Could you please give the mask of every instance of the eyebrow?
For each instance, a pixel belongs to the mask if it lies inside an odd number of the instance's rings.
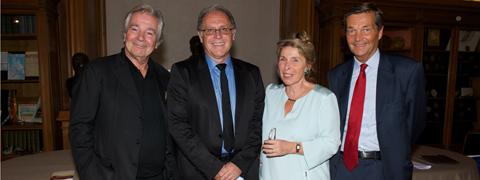
[[[153,28],[147,28],[147,31],[151,31],[155,32],[157,31]]]
[[[127,28],[135,27],[139,27],[139,25],[137,24],[129,24],[131,25]],[[154,28],[147,28],[146,31],[151,31],[156,32],[156,29]]]

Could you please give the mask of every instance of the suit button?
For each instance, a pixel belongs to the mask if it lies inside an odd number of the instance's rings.
[[[136,144],[139,145],[140,144],[140,140],[138,139],[136,139]]]
[[[132,163],[132,166],[137,167],[137,163]]]
[[[222,138],[222,134],[219,134],[218,137],[221,138]]]

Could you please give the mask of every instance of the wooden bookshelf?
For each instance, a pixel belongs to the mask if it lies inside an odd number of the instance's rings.
[[[53,95],[55,91],[54,83],[52,77],[57,70],[55,63],[59,56],[58,36],[56,32],[58,29],[57,16],[57,1],[51,0],[1,0],[1,7],[2,20],[1,49],[2,52],[36,52],[38,57],[38,70],[34,69],[39,74],[31,77],[26,76],[24,79],[17,80],[1,79],[1,90],[14,90],[18,99],[26,98],[35,99],[41,98],[40,104],[42,123],[16,123],[8,122],[2,126],[2,148],[5,148],[5,142],[3,137],[14,137],[18,135],[18,139],[30,135],[40,138],[37,142],[42,143],[34,148],[40,147],[42,149],[29,149],[30,152],[41,151],[50,151],[55,149],[55,140],[54,136],[55,132],[55,103]],[[21,148],[27,149],[30,147],[22,147]]]

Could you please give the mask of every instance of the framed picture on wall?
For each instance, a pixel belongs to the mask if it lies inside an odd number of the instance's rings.
[[[427,44],[428,47],[440,47],[440,29],[428,29]]]
[[[381,47],[385,49],[386,50],[409,50],[411,49],[412,29],[410,28],[395,28],[395,30],[384,29],[383,34],[381,45]]]

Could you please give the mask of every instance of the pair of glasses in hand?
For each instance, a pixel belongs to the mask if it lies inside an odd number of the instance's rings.
[[[276,138],[276,128],[272,128],[269,133],[268,138],[270,140],[275,140]]]

